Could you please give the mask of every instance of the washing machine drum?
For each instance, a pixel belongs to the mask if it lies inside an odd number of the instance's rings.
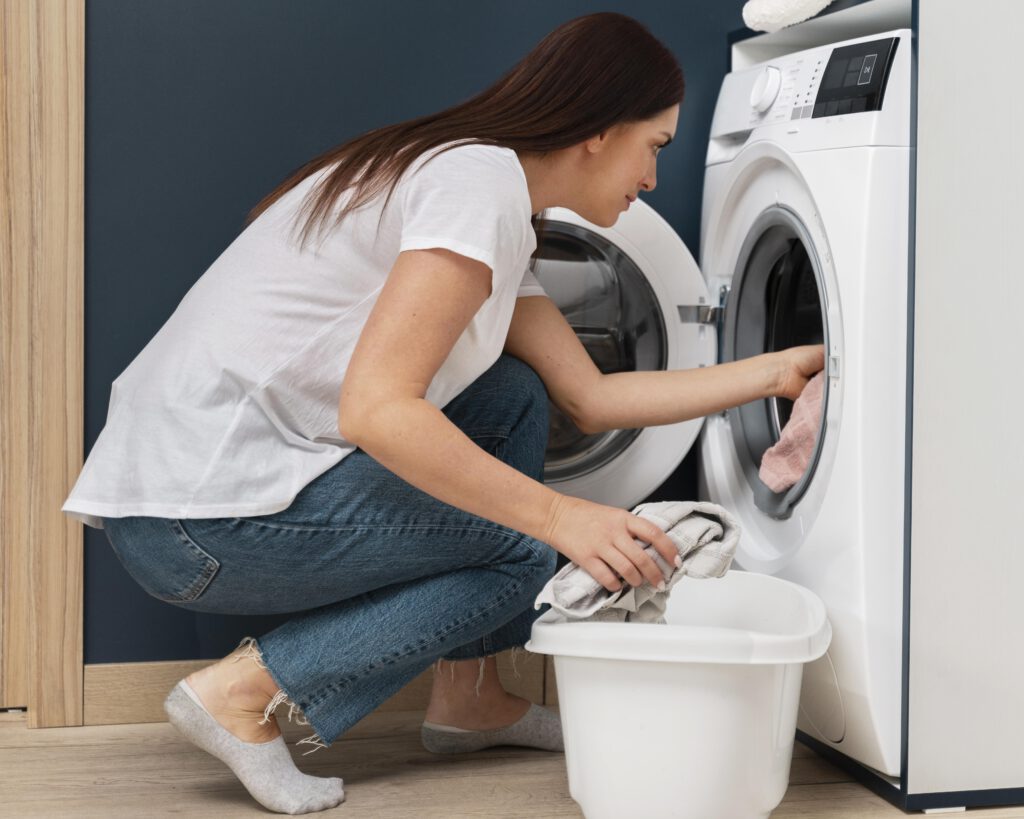
[[[646,204],[636,201],[611,229],[599,228],[566,209],[551,209],[543,215],[533,271],[550,298],[558,306],[598,369],[605,374],[632,371],[678,369],[714,364],[717,344],[714,327],[699,326],[688,311],[708,304],[706,285],[692,256],[670,226]],[[681,462],[698,435],[702,419],[648,428],[611,430],[594,434],[585,434],[553,403],[544,473],[545,482],[562,492],[625,508],[635,505],[658,487]]]
[[[783,206],[773,206],[765,210],[753,224],[740,251],[724,313],[724,325],[721,336],[721,361],[733,361],[801,345],[827,344],[827,310],[816,251],[804,225],[793,212]],[[741,405],[728,411],[735,450],[746,480],[753,492],[755,505],[768,515],[781,519],[789,517],[811,481],[819,460],[825,435],[828,394],[827,389],[823,396],[818,433],[810,461],[800,480],[787,490],[775,493],[760,480],[758,473],[764,452],[777,443],[791,414],[794,402],[783,397],[774,397]]]
[[[650,284],[634,263],[617,246],[586,228],[571,224],[548,222],[545,226],[535,271],[547,294],[558,306],[601,373],[664,369],[667,356],[665,319]],[[552,404],[548,448],[545,463],[545,479],[555,481],[590,472],[611,461],[636,439],[639,429],[618,430],[590,435],[582,433],[570,419]]]

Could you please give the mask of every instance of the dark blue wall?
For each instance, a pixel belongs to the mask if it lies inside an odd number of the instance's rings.
[[[85,441],[87,454],[105,422],[111,384],[165,322],[190,287],[240,231],[246,212],[292,170],[324,150],[368,129],[444,108],[487,87],[560,22],[592,11],[617,10],[638,18],[672,49],[683,66],[687,85],[676,141],[660,156],[658,190],[645,197],[673,226],[697,258],[704,154],[717,90],[727,68],[727,32],[742,28],[741,0],[637,0],[609,3],[538,0],[416,2],[412,0],[379,0],[373,4],[339,0],[91,0],[86,4],[85,265]],[[245,634],[260,635],[287,618],[214,616],[190,613],[148,597],[123,570],[102,532],[86,527],[85,584],[85,659],[87,663],[212,658],[229,652]],[[651,499],[696,497],[695,452]]]

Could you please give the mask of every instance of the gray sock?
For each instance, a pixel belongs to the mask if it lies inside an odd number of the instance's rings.
[[[344,801],[343,779],[308,776],[296,767],[282,735],[263,743],[251,743],[240,740],[216,721],[183,678],[171,691],[163,705],[172,725],[195,745],[224,762],[235,774],[255,800],[272,811],[294,815],[317,811],[332,807]]]
[[[500,729],[477,731],[457,728],[424,721],[421,731],[422,744],[429,751],[436,753],[458,753],[471,752],[498,745],[516,745],[554,751],[565,751],[560,720],[558,715],[532,702],[531,707],[522,718],[512,725]]]

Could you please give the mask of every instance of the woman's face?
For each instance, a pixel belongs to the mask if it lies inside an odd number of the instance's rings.
[[[574,210],[590,222],[603,227],[611,227],[642,190],[652,191],[656,184],[656,166],[658,153],[673,139],[677,128],[679,105],[675,105],[647,120],[617,125],[585,142],[583,184]]]

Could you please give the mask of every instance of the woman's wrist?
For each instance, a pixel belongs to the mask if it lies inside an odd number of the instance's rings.
[[[562,516],[565,496],[560,493],[555,492],[549,499],[544,515],[544,519],[541,530],[534,536],[541,540],[549,545],[553,544],[555,530]],[[526,534],[532,534],[527,531]]]
[[[765,399],[779,395],[785,377],[786,365],[784,356],[778,352],[761,354],[764,361],[763,379]]]

